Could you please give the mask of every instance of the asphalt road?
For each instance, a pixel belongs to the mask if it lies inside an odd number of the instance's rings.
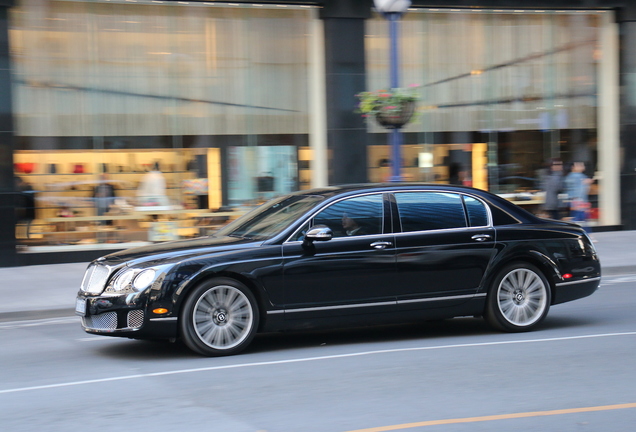
[[[601,289],[589,298],[553,307],[541,328],[531,333],[505,334],[491,331],[481,319],[466,318],[413,325],[339,331],[258,336],[247,352],[235,357],[201,358],[180,345],[93,336],[82,333],[77,317],[0,323],[0,429],[7,431],[129,431],[327,432],[403,430],[410,431],[604,431],[633,431],[636,426],[636,275],[605,277]]]

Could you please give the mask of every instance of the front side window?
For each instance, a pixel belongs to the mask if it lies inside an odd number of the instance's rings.
[[[467,227],[467,223],[461,197],[457,194],[436,192],[404,192],[395,194],[396,201],[400,215],[400,220],[403,232],[409,232]]]
[[[374,194],[351,198],[340,201],[328,207],[316,215],[313,221],[313,225],[325,225],[332,229],[334,237],[341,237],[380,234],[382,233],[383,198],[381,194]]]

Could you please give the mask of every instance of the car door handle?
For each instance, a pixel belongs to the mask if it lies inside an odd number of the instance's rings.
[[[371,243],[371,245],[370,246],[376,249],[384,249],[387,247],[393,246],[392,245],[392,243],[387,241],[379,241],[377,242]]]
[[[491,235],[485,234],[478,234],[471,237],[471,238],[476,241],[481,242],[492,239],[491,238]]]

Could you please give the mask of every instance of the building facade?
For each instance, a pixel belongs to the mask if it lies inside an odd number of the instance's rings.
[[[357,92],[388,86],[388,25],[373,9],[372,1],[334,0],[319,2],[222,2],[151,0],[0,0],[0,152],[0,262],[2,266],[88,259],[140,243],[203,235],[252,204],[282,193],[331,184],[387,180],[391,162],[386,130],[355,113]],[[597,180],[591,190],[593,224],[603,229],[636,227],[636,153],[631,145],[636,88],[631,43],[636,13],[628,1],[534,1],[520,9],[514,1],[449,1],[415,1],[400,23],[400,70],[403,86],[416,85],[422,99],[415,121],[405,127],[401,166],[406,180],[437,182],[461,181],[503,195],[533,211],[540,211],[540,181],[549,158],[586,162],[587,174]]]

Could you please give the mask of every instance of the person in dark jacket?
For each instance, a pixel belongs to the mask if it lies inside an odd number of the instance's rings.
[[[561,219],[564,201],[558,197],[563,191],[564,187],[563,166],[563,162],[559,159],[552,159],[550,163],[550,170],[544,178],[542,188],[545,192],[545,202],[543,208],[550,218],[557,220]]]
[[[109,183],[108,175],[104,173],[100,175],[99,182],[93,191],[93,195],[97,216],[102,216],[108,212],[110,207],[114,202],[116,195],[114,186]],[[101,224],[111,225],[113,221],[107,220]]]

